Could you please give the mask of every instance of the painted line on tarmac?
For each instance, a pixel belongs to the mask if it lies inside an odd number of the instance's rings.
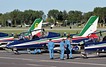
[[[25,64],[31,66],[36,66],[47,67],[57,67],[55,66],[46,65],[36,64]]]
[[[49,55],[49,53],[45,53],[44,55]],[[59,53],[56,54],[56,53],[53,55],[59,55]]]
[[[0,57],[0,58],[7,59],[12,59],[23,60],[30,61],[43,62],[54,62],[55,63],[56,62],[61,63],[65,63],[76,64],[87,65],[100,66],[105,66],[106,67],[106,64],[102,64],[94,63],[88,63],[80,62],[76,62],[70,61],[72,62],[62,61],[50,60],[44,60],[36,59],[38,60],[30,59],[22,58],[18,58],[6,57]],[[29,65],[31,65],[30,63]],[[32,65],[33,65],[33,64],[32,63]],[[35,66],[36,66],[36,65],[35,64]],[[55,66],[54,65],[54,67],[55,67]]]
[[[9,64],[10,64],[10,63],[8,63],[0,62],[0,66],[2,64],[6,64],[4,65]],[[11,63],[13,65],[17,64],[15,63]]]
[[[28,59],[22,58],[18,58],[6,57],[0,57],[0,58],[5,59],[11,59],[22,60],[26,60],[30,61],[34,59]]]
[[[5,59],[14,59],[19,60],[32,61],[41,62],[41,60],[37,59],[38,60],[30,59],[22,58],[18,58],[6,57],[0,57],[0,58]],[[46,65],[36,64],[25,64],[31,66],[35,66],[48,67],[57,67],[55,66]],[[1,64],[2,64],[2,63],[1,62]],[[5,62],[5,64],[6,64],[6,63]]]
[[[97,58],[88,58],[92,60],[92,59],[95,60],[106,60],[106,58],[103,58],[99,57]]]
[[[40,61],[47,62],[53,62],[64,63],[77,64],[82,64],[80,65],[84,64],[82,65],[87,65],[100,66],[105,66],[106,67],[106,64],[102,64],[94,63],[90,63],[78,62],[71,62],[73,61],[69,62],[65,61],[61,61],[49,60],[42,60]]]
[[[105,66],[106,67],[106,64],[102,64],[94,63],[86,63],[82,62],[84,63],[78,62],[68,62],[66,63],[78,64],[88,65],[99,66]]]

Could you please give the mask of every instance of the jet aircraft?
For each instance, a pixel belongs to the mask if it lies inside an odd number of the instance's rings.
[[[41,33],[41,30],[38,30],[36,29],[41,29],[42,28],[42,24],[43,20],[39,18],[37,20],[36,18],[34,22],[29,29],[26,34],[22,35],[26,37],[30,35],[32,36],[37,35],[35,36],[40,36],[41,35],[40,31]],[[32,30],[36,30],[38,31],[36,31],[36,32]],[[22,33],[23,33],[23,32],[22,31]],[[21,34],[21,33],[20,32],[20,34]]]
[[[14,36],[10,35],[6,33],[0,32],[0,48],[4,47],[4,46],[14,40]]]
[[[99,55],[100,57],[100,53],[106,53],[106,37],[105,33],[106,35],[106,30],[102,30],[104,31],[100,31],[93,33],[90,34],[98,34],[98,38],[91,38],[88,40],[87,41],[85,40],[86,41],[84,47],[84,53],[82,55],[83,57],[87,57],[88,54],[91,54],[96,53],[98,57]]]
[[[66,39],[68,37],[62,37],[61,38],[60,33],[50,32],[46,32],[43,30],[44,31],[40,37],[36,37],[29,40],[18,40],[11,43],[6,46],[6,47],[11,49],[15,48],[20,49],[40,49],[46,47],[49,39],[52,39],[53,42],[58,43],[63,39]],[[86,25],[85,26],[79,34],[76,35],[78,36],[73,36],[72,41],[73,43],[77,42],[77,43],[82,41],[83,40],[87,39],[89,34],[95,32],[97,30],[97,26],[98,20],[99,17],[95,16],[91,16],[89,20],[88,20]],[[39,30],[35,29],[37,30],[32,30],[29,32],[33,32],[40,31],[43,29],[37,29]],[[93,37],[96,38],[98,37],[94,34],[92,35],[90,35],[89,38]],[[41,27],[41,24],[40,25]]]
[[[27,34],[21,35],[21,33],[19,35],[20,38],[23,38],[23,36],[25,36],[25,38],[28,38],[29,35],[34,36],[35,34],[36,36],[40,36],[40,33],[41,31],[40,30],[35,32],[33,31],[33,32],[31,32],[32,30],[41,29],[43,20],[39,18],[38,19],[35,19],[34,23],[31,26],[28,31],[27,31],[28,33]],[[6,47],[6,45],[14,41],[17,41],[14,39],[14,36],[11,36],[8,34],[7,33],[2,33],[2,32],[0,32],[0,43],[1,45],[0,46],[2,48]],[[23,33],[23,32],[22,32]],[[30,32],[31,32],[31,33]]]

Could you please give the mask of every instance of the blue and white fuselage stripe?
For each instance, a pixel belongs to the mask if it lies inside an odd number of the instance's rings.
[[[97,51],[106,51],[106,42],[101,42],[97,43],[93,43],[88,46],[85,46],[85,51],[90,51],[88,52]]]

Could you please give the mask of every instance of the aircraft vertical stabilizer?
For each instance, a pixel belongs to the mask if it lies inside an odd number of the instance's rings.
[[[78,36],[85,37],[86,37],[91,33],[95,32],[97,29],[97,25],[99,17],[97,16],[91,16],[87,22],[85,26],[82,30],[78,35]]]
[[[39,18],[37,19],[36,19],[29,29],[28,32],[29,32],[26,36],[30,34],[30,31],[31,33],[33,37],[35,35],[40,36],[40,34],[41,30],[35,31],[32,30],[34,30],[41,29],[42,28],[42,24],[43,20]],[[31,30],[32,31],[33,31],[32,33]]]

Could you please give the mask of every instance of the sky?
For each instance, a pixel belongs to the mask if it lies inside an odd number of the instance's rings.
[[[84,12],[94,11],[92,10],[96,7],[106,7],[106,0],[0,0],[0,13],[4,13],[13,11],[15,9],[19,9],[20,11],[29,10],[29,9],[34,10],[41,10],[46,14],[47,14],[49,10],[56,9],[60,11],[66,10],[67,12],[71,10],[76,10]]]

